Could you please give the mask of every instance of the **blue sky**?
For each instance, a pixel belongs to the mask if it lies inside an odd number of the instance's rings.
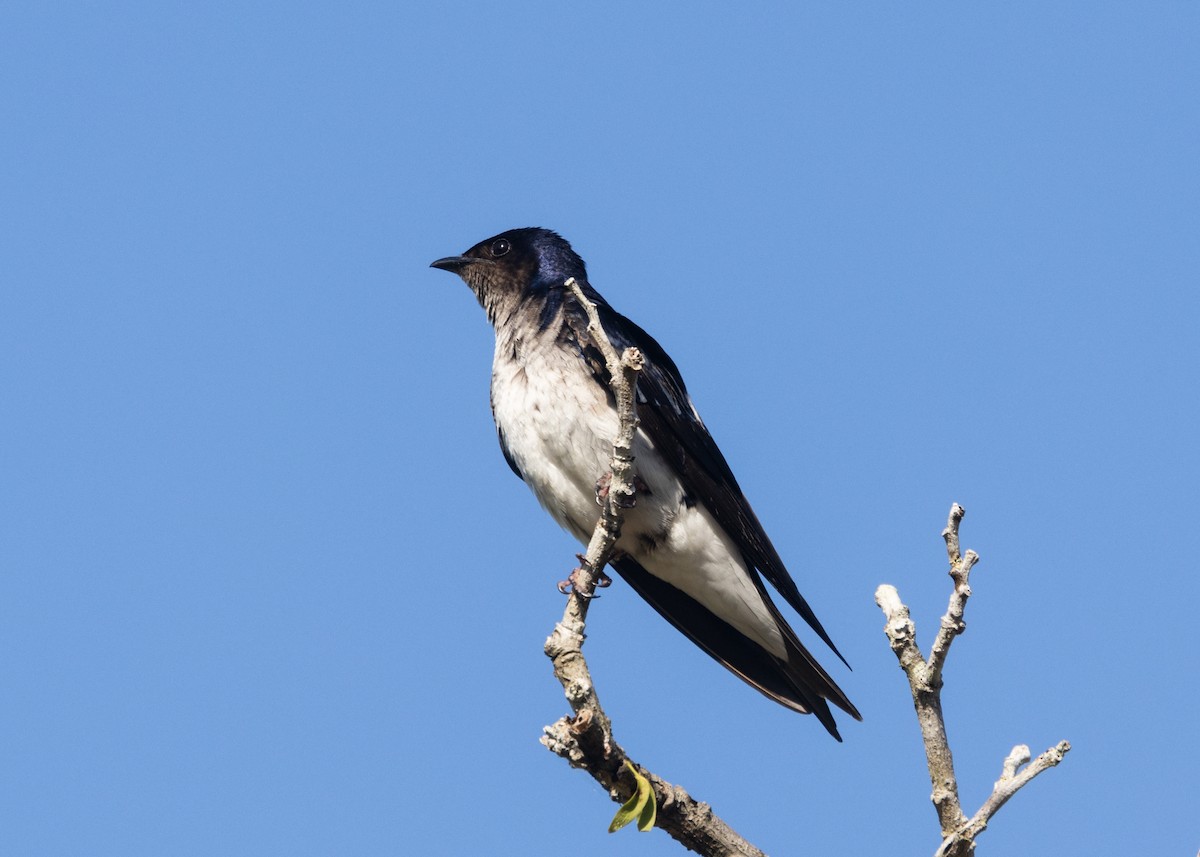
[[[576,551],[502,462],[487,406],[492,334],[465,286],[427,264],[507,228],[539,224],[561,231],[588,261],[593,284],[669,349],[766,528],[854,671],[824,658],[866,719],[844,725],[845,744],[743,687],[617,584],[593,609],[587,651],[618,738],[635,758],[714,805],[734,827],[770,853],[932,853],[937,829],[908,691],[886,642],[872,592],[881,581],[897,585],[927,646],[950,592],[939,534],[952,501],[967,507],[962,543],[980,552],[966,634],[951,653],[944,701],[966,806],[980,805],[1013,743],[1075,745],[1067,761],[1008,804],[980,842],[986,854],[1194,854],[1200,845],[1196,536],[1200,231],[1200,5],[1063,3],[648,8],[642,5],[10,3],[0,13],[0,402],[0,688],[0,850],[10,855],[682,854],[663,833],[604,832],[615,808],[592,782],[538,746],[539,730],[567,710],[540,647],[563,607],[555,587]]]

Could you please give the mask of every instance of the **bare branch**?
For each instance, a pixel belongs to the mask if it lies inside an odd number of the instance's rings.
[[[952,757],[945,728],[940,699],[940,675],[935,676],[922,655],[916,641],[916,632],[907,607],[901,602],[895,587],[884,584],[877,589],[875,600],[886,616],[885,632],[902,668],[907,675],[924,744],[932,787],[931,799],[937,811],[944,837],[968,822],[961,808]]]
[[[608,791],[614,802],[623,803],[634,793],[637,784],[622,765],[629,757],[612,736],[611,722],[601,707],[582,649],[588,607],[601,572],[610,559],[620,532],[622,510],[634,495],[633,442],[638,427],[635,395],[637,374],[642,366],[642,355],[633,347],[618,356],[602,327],[596,309],[572,278],[565,283],[588,314],[589,330],[606,359],[620,423],[611,461],[612,477],[600,517],[579,568],[572,575],[573,586],[562,619],[546,641],[545,649],[574,714],[545,727],[541,743],[574,766],[585,770]],[[629,760],[652,783],[658,808],[655,824],[687,848],[703,855],[765,857],[762,852],[738,835],[704,803],[695,800],[685,791]]]
[[[979,558],[975,551],[968,550],[964,556],[959,552],[959,526],[966,511],[956,502],[951,508],[946,529],[942,533],[945,542],[950,563],[950,575],[955,585],[946,614],[942,618],[938,634],[932,647],[928,663],[932,681],[940,686],[942,669],[951,644],[954,638],[965,631],[963,617],[966,603],[971,594],[969,583],[970,571]]]
[[[1029,747],[1018,744],[1005,760],[1000,780],[995,783],[991,796],[969,821],[963,814],[940,699],[943,669],[951,643],[966,628],[963,618],[966,603],[970,596],[969,574],[979,557],[974,551],[960,552],[959,527],[965,512],[956,502],[951,508],[946,528],[943,532],[954,590],[927,661],[922,655],[916,641],[915,627],[895,588],[885,584],[878,587],[875,598],[886,618],[885,633],[909,682],[925,748],[932,787],[931,798],[938,813],[943,840],[934,857],[970,857],[974,852],[976,838],[987,826],[991,818],[1016,792],[1044,770],[1058,765],[1071,747],[1065,740],[1044,753],[1023,771],[1019,768],[1030,760]]]
[[[1018,773],[1018,769],[1030,760],[1030,751],[1027,745],[1017,745],[1005,760],[1000,780],[996,782],[992,793],[972,819],[961,829],[944,840],[934,857],[948,857],[955,854],[969,854],[973,852],[975,840],[982,831],[986,829],[992,816],[1021,788],[1042,772],[1058,765],[1072,747],[1065,739],[1043,753],[1027,767]]]

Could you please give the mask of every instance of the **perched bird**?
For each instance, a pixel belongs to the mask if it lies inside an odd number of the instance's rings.
[[[607,474],[618,421],[604,360],[587,329],[586,313],[564,282],[573,277],[597,308],[605,332],[618,352],[635,345],[646,360],[637,382],[639,429],[634,445],[637,492],[634,506],[626,511],[613,565],[617,573],[664,617],[713,658],[768,697],[793,710],[812,714],[840,741],[828,701],[860,720],[860,713],[799,640],[770,597],[760,576],[765,577],[833,651],[841,656],[788,573],[692,403],[676,365],[653,338],[615,310],[589,285],[583,260],[561,236],[544,228],[511,229],[480,243],[461,255],[439,259],[430,266],[458,274],[474,292],[496,332],[490,401],[505,460],[557,522],[586,545],[599,517],[597,498]]]

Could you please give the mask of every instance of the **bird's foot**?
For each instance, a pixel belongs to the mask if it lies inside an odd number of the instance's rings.
[[[570,574],[567,579],[560,581],[557,585],[558,590],[565,595],[575,593],[586,599],[598,598],[600,596],[593,594],[585,594],[578,589],[578,576],[581,570],[578,566]],[[605,588],[611,585],[612,579],[602,571],[596,573],[594,588]],[[582,554],[577,554],[579,561],[584,562],[585,558]]]
[[[598,506],[603,506],[608,496],[611,487],[612,475],[611,471],[605,473],[596,481],[595,488],[595,498]]]
[[[638,494],[649,494],[649,488],[641,478],[635,474],[633,482],[634,491],[632,495],[618,498],[617,503],[622,509],[635,508]],[[610,493],[612,478],[612,474],[609,470],[597,480],[595,487],[595,495],[597,504],[603,506]]]

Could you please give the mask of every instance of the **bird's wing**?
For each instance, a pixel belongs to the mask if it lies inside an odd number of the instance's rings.
[[[728,624],[686,593],[651,574],[629,555],[623,555],[611,563],[617,573],[662,616],[713,658],[765,695],[785,706],[801,713],[813,713],[835,739],[842,740],[826,699],[830,700],[856,718],[862,719],[858,712],[828,675],[796,639],[765,592],[763,596],[783,630],[788,654],[787,660],[775,656]],[[754,577],[761,592],[762,582]]]
[[[585,293],[596,305],[604,330],[618,352],[632,346],[640,349],[646,362],[638,378],[638,414],[641,427],[650,437],[659,453],[673,465],[687,491],[703,502],[720,525],[738,545],[750,566],[757,569],[773,586],[841,660],[845,660],[798,589],[743,494],[727,462],[696,411],[676,365],[658,343],[640,327],[611,308],[595,290],[585,284]],[[586,313],[572,297],[564,306],[567,330],[574,336],[597,381],[608,389],[609,376],[603,356],[587,331]]]
[[[502,428],[497,423],[497,435],[499,443],[504,459],[514,474],[524,482],[524,476],[521,472],[513,455],[509,447]]]

